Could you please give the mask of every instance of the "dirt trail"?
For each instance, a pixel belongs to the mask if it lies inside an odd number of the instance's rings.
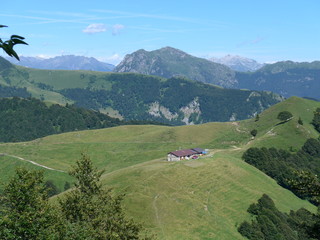
[[[164,236],[164,232],[159,216],[158,209],[156,203],[157,199],[161,196],[159,194],[155,196],[152,204],[155,212],[156,218],[158,225],[159,226],[160,226],[163,236]]]
[[[244,130],[240,130],[240,126],[238,122],[232,122],[231,124],[234,126],[236,126],[235,130],[240,133],[246,133],[248,132]]]
[[[0,153],[0,155],[6,156],[18,159],[22,161],[25,161],[37,166],[50,170],[55,171],[61,172],[65,172],[66,171],[51,168],[44,165],[42,165],[31,160],[28,160],[18,156],[8,154],[4,153]]]

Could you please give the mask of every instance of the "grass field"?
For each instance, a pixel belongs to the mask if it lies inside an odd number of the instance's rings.
[[[276,105],[261,114],[259,121],[250,120],[228,123],[210,123],[198,125],[174,127],[149,125],[141,126],[123,126],[99,130],[83,131],[54,135],[28,142],[0,144],[0,152],[21,157],[55,169],[67,171],[80,156],[80,152],[87,152],[97,167],[106,171],[102,179],[105,187],[112,187],[116,193],[126,193],[124,203],[129,215],[147,227],[152,233],[156,233],[159,239],[242,239],[236,228],[243,220],[251,218],[245,210],[265,193],[273,199],[280,210],[287,212],[291,209],[295,210],[302,207],[315,211],[313,205],[299,199],[290,192],[282,188],[264,174],[241,160],[242,152],[253,146],[266,146],[296,150],[300,148],[307,138],[320,136],[310,124],[315,108],[320,107],[320,103],[299,98],[290,98],[284,102]],[[166,154],[172,150],[197,147],[210,149],[210,154],[202,159],[177,162],[166,162]],[[39,167],[18,159],[0,155],[1,171],[0,181],[5,183],[13,175],[15,166],[23,166],[34,169]],[[61,189],[65,181],[71,181],[70,177],[65,173],[44,169],[46,178],[53,180]],[[284,110],[291,111],[295,118],[286,123],[278,125],[277,114]],[[252,140],[249,132],[253,129],[258,129],[258,136]],[[303,121],[303,125],[296,124],[300,115]]]
[[[264,111],[260,116],[260,120],[256,122],[252,119],[240,122],[240,126],[245,129],[257,129],[258,133],[256,139],[249,144],[248,147],[254,146],[259,147],[275,147],[290,150],[290,149],[296,151],[303,145],[306,139],[311,138],[318,138],[319,134],[310,123],[311,123],[313,116],[313,112],[320,107],[320,103],[318,102],[296,97],[291,97],[285,101],[277,104]],[[282,111],[290,111],[293,115],[293,119],[283,124],[279,124],[280,120],[277,119],[277,115]],[[299,126],[298,121],[299,117],[301,118],[304,124]]]
[[[135,220],[143,222],[151,232],[156,233],[159,239],[243,239],[237,231],[237,226],[249,217],[246,211],[250,204],[257,201],[264,193],[269,195],[280,209],[287,212],[291,209],[295,210],[303,206],[315,212],[315,207],[311,206],[308,202],[300,200],[290,192],[277,185],[274,181],[253,167],[240,160],[232,150],[224,150],[209,157],[198,160],[190,160],[172,163],[161,159],[126,168],[103,176],[103,181],[106,186],[114,188],[118,193],[126,193],[125,202],[126,209]]]
[[[98,130],[73,132],[64,134],[54,135],[28,142],[20,143],[10,143],[0,144],[0,152],[15,155],[35,161],[46,166],[66,171],[79,157],[81,152],[86,152],[95,160],[95,164],[100,168],[104,168],[108,172],[116,170],[139,163],[166,156],[167,152],[179,149],[196,147],[209,148],[227,148],[232,145],[244,142],[250,138],[248,134],[243,135],[236,131],[236,126],[229,123],[209,123],[198,126],[192,126],[174,127],[147,125],[141,126],[123,126]]]

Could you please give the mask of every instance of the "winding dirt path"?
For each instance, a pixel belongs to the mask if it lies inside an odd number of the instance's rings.
[[[24,158],[17,156],[4,153],[0,153],[0,155],[6,156],[18,159],[22,161],[25,161],[37,166],[50,170],[54,171],[63,172],[65,173],[65,171],[52,168],[48,167],[44,165],[42,165],[31,160],[28,160]]]

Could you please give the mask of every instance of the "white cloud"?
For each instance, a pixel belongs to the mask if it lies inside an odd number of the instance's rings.
[[[124,25],[119,24],[115,24],[114,26],[113,24],[112,31],[112,35],[115,35],[113,36],[120,34],[121,30],[124,29]]]
[[[105,24],[99,23],[95,23],[97,24],[91,24],[86,27],[86,28],[82,30],[84,33],[91,34],[103,32],[107,31],[107,26]]]
[[[38,58],[45,59],[47,59],[55,57],[56,56],[43,54],[39,54],[35,56]]]
[[[113,55],[106,57],[98,57],[96,58],[100,61],[109,63],[115,65],[119,64],[123,59],[123,56],[121,56],[117,53],[114,53]]]

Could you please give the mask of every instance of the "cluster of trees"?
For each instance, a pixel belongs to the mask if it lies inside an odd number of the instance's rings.
[[[31,98],[24,99],[22,98],[14,97],[12,98],[0,98],[0,142],[13,142],[26,141],[54,134],[79,130],[96,129],[132,124],[136,125],[149,124],[162,125],[164,124],[153,121],[133,121],[122,121],[116,118],[110,117],[97,111],[80,108],[73,105],[69,105],[63,106],[56,104],[49,106],[37,99]],[[0,87],[0,97],[1,95],[1,90],[7,88],[3,87]]]
[[[309,172],[315,175],[320,174],[320,141],[312,138],[307,140],[303,146],[298,152],[293,154],[288,151],[280,149],[272,148],[250,148],[243,154],[242,158],[248,163],[254,166],[276,180],[278,184],[293,191],[296,194],[301,197],[303,197],[313,201],[317,201],[311,196],[303,193],[293,186],[293,180],[297,179],[297,170],[304,170]]]
[[[238,227],[238,231],[246,238],[254,240],[260,239],[271,240],[301,240],[320,239],[320,233],[319,229],[320,219],[320,215],[314,214],[303,208],[296,211],[292,211],[288,214],[279,211],[272,200],[268,195],[264,194],[258,201],[258,203],[254,203],[246,210],[253,216],[253,220],[251,222],[245,221]]]
[[[317,108],[315,112],[314,111],[314,116],[312,122],[311,122],[312,124],[319,133],[320,133],[320,108]]]
[[[55,104],[50,106],[48,106],[42,101],[32,98],[25,99],[16,97],[12,98],[4,98],[0,99],[0,142],[10,142],[25,141],[53,134],[78,130],[103,128],[117,126],[123,123],[118,119],[112,118],[99,112],[76,107],[72,105],[63,106]]]
[[[21,168],[16,170],[16,175],[6,186],[3,194],[0,199],[0,239],[12,240],[21,239],[47,240],[48,239],[86,239],[91,240],[108,239],[148,239],[149,237],[142,233],[142,227],[125,216],[121,203],[123,195],[114,196],[110,190],[105,190],[102,186],[100,180],[102,172],[97,170],[93,165],[91,160],[86,154],[82,154],[82,156],[76,163],[70,173],[76,180],[74,187],[58,199],[57,203],[53,204],[49,202],[47,191],[43,179],[43,173],[38,171],[30,171]]]
[[[16,97],[27,98],[31,97],[31,95],[27,90],[26,88],[22,88],[14,87],[4,86],[0,85],[0,98],[5,98],[14,96]]]

